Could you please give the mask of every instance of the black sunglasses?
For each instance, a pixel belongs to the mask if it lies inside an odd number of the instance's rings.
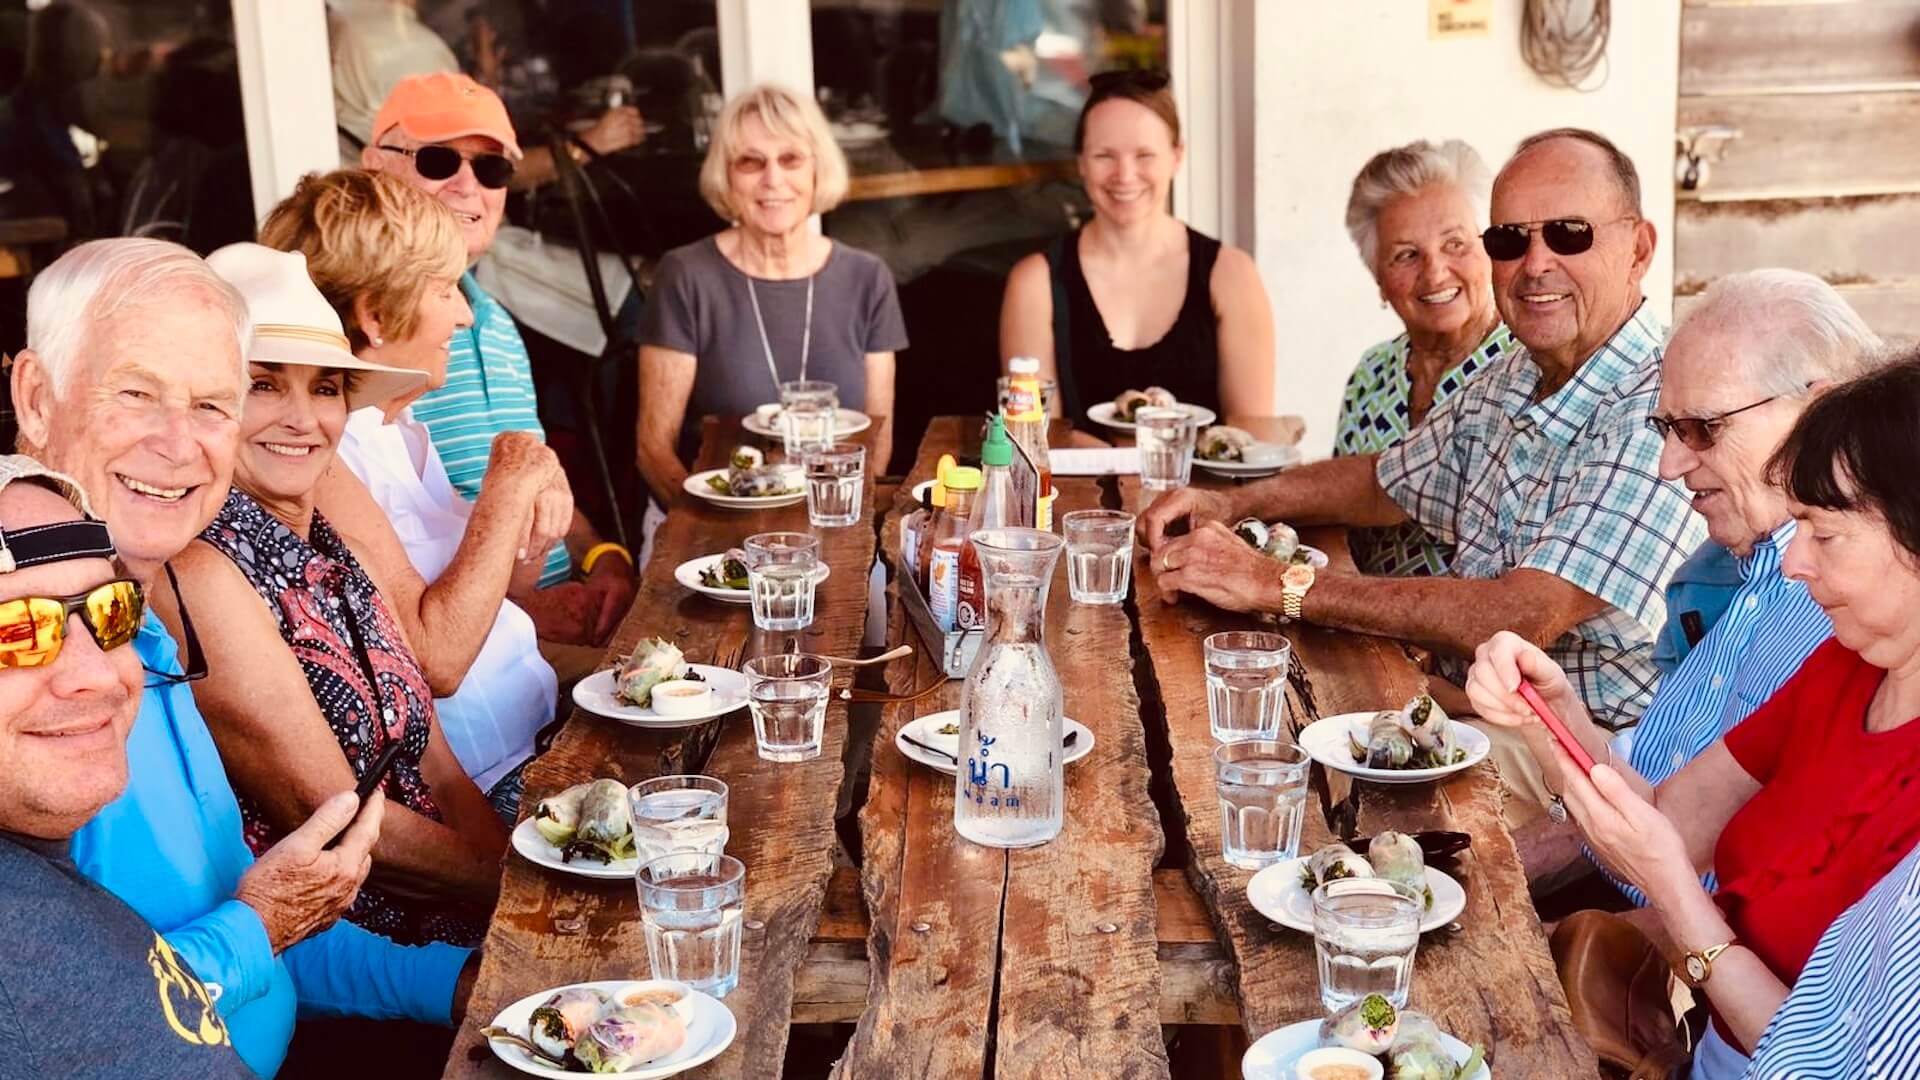
[[[1094,74],[1089,79],[1089,89],[1096,94],[1110,93],[1123,87],[1151,93],[1166,89],[1170,84],[1170,76],[1166,71],[1154,69],[1117,69]]]
[[[1670,432],[1688,449],[1698,452],[1707,450],[1715,445],[1729,418],[1776,400],[1776,395],[1710,417],[1688,417],[1666,418],[1650,414],[1646,420],[1647,426],[1664,440]]]
[[[1501,261],[1510,261],[1522,258],[1530,248],[1531,236],[1537,230],[1550,251],[1563,257],[1581,254],[1591,249],[1598,226],[1582,218],[1560,218],[1537,222],[1508,223],[1492,225],[1482,233],[1483,244],[1490,258]],[[1635,219],[1629,216],[1604,223],[1608,225]]]
[[[143,666],[147,679],[144,685],[146,689],[158,689],[190,683],[204,679],[209,672],[173,568],[169,562],[164,567],[181,621],[186,653],[186,668],[183,673],[177,674]]]
[[[424,179],[436,181],[449,179],[458,173],[463,161],[470,162],[475,179],[485,188],[496,189],[507,187],[515,171],[514,161],[501,154],[491,153],[467,155],[451,147],[442,145],[430,145],[409,149],[382,145],[379,149],[412,157],[417,172]]]

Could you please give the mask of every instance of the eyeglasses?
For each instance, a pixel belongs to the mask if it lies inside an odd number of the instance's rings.
[[[450,179],[459,172],[463,161],[471,163],[473,176],[481,186],[491,189],[505,188],[516,171],[512,160],[499,153],[465,154],[449,146],[441,145],[429,145],[411,149],[382,145],[379,149],[412,157],[417,173],[424,179],[435,181]]]
[[[1096,94],[1111,93],[1123,87],[1153,93],[1166,89],[1170,84],[1170,76],[1166,71],[1154,69],[1117,69],[1094,74],[1089,79],[1089,90]]]
[[[55,663],[65,644],[69,617],[78,614],[101,651],[110,651],[128,644],[136,634],[145,609],[144,594],[140,584],[129,579],[117,579],[82,593],[64,597],[19,597],[0,602],[0,668],[34,668]]]
[[[1777,395],[1713,416],[1668,418],[1649,414],[1646,420],[1648,427],[1664,440],[1670,432],[1686,447],[1697,452],[1708,450],[1716,444],[1728,418],[1777,400]]]
[[[1537,222],[1508,223],[1492,225],[1482,233],[1483,244],[1490,258],[1501,261],[1510,261],[1522,258],[1528,252],[1533,232],[1539,232],[1548,249],[1557,255],[1570,256],[1581,254],[1591,249],[1598,228],[1624,221],[1637,220],[1635,216],[1630,215],[1597,225],[1582,218],[1560,218]]]

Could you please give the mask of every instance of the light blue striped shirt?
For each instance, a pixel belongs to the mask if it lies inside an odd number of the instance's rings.
[[[461,277],[460,286],[473,311],[473,324],[452,334],[446,383],[412,403],[413,416],[426,425],[455,490],[472,502],[478,498],[495,435],[509,431],[527,431],[544,441],[528,353],[510,312],[483,290],[470,272]],[[549,552],[539,584],[543,588],[567,580],[572,566],[564,544],[557,544]]]
[[[1659,785],[1704,751],[1776,693],[1818,645],[1832,635],[1832,623],[1801,583],[1783,576],[1781,559],[1797,528],[1791,518],[1738,561],[1743,580],[1720,619],[1662,683],[1638,726],[1614,737],[1614,756],[1625,757],[1650,784]],[[1633,902],[1644,907],[1646,900],[1634,887],[1612,879]],[[1717,886],[1710,873],[1703,881],[1709,892]]]
[[[1789,994],[1764,1031],[1745,1075],[1746,1080],[1841,1080],[1848,1077],[1920,1079],[1920,850],[1918,846],[1865,896],[1840,915],[1824,933]]]

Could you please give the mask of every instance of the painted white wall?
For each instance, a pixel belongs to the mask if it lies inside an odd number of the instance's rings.
[[[1593,128],[1614,140],[1634,159],[1642,178],[1644,209],[1659,230],[1659,248],[1644,290],[1663,318],[1671,308],[1674,153],[1680,0],[1642,0],[1612,5],[1611,69],[1604,86],[1590,94],[1555,88],[1535,76],[1519,55],[1519,21],[1523,0],[1495,0],[1492,34],[1484,39],[1428,41],[1426,4],[1411,0],[1347,0],[1313,5],[1257,0],[1252,65],[1242,73],[1254,84],[1253,148],[1238,167],[1250,170],[1254,202],[1253,251],[1272,301],[1278,332],[1279,372],[1276,412],[1306,417],[1308,455],[1329,453],[1340,396],[1352,368],[1367,347],[1400,331],[1342,226],[1351,179],[1372,153],[1419,138],[1463,137],[1497,169],[1521,137],[1544,128],[1571,125]]]

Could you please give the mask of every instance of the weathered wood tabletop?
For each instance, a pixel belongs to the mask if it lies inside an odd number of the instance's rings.
[[[734,1047],[693,1076],[779,1076],[790,1021],[858,1020],[836,1077],[1167,1077],[1162,1023],[1241,1023],[1250,1038],[1320,1012],[1311,938],[1270,924],[1246,903],[1247,873],[1222,861],[1200,641],[1208,632],[1256,625],[1253,619],[1161,597],[1141,551],[1136,558],[1134,596],[1125,606],[1071,605],[1061,563],[1049,595],[1046,638],[1065,687],[1067,713],[1094,731],[1094,751],[1068,768],[1065,829],[1051,844],[1012,853],[966,843],[952,830],[953,780],[903,759],[893,734],[918,716],[958,706],[959,680],[915,702],[887,705],[874,738],[868,796],[859,818],[864,854],[860,871],[830,872],[845,706],[833,706],[823,757],[801,766],[759,762],[745,715],[663,736],[575,713],[555,747],[529,773],[529,799],[597,774],[633,781],[662,772],[704,769],[732,784],[730,852],[746,861],[748,890],[742,985],[725,1000],[741,1023]],[[1413,1000],[1461,1038],[1486,1044],[1500,1076],[1595,1076],[1595,1059],[1572,1026],[1500,807],[1499,782],[1485,765],[1444,784],[1391,789],[1315,774],[1322,813],[1309,813],[1306,845],[1386,827],[1465,830],[1474,843],[1455,868],[1469,898],[1458,929],[1426,936],[1416,963]],[[591,978],[644,977],[648,970],[632,885],[552,875],[511,856],[466,1030],[453,1050],[448,1077],[508,1077],[473,1031],[502,1005],[544,987]],[[649,635],[667,635],[698,661],[746,642],[746,656],[786,647],[754,633],[746,612],[689,595],[673,581],[673,566],[767,528],[805,527],[804,507],[740,516],[682,498],[662,526],[638,596],[610,655]],[[1397,705],[1419,688],[1421,676],[1401,647],[1387,641],[1290,625],[1296,660],[1290,695],[1296,727],[1324,714]],[[848,655],[859,645],[873,529],[825,530],[824,554],[834,566],[802,648]],[[1103,505],[1136,509],[1143,503],[1135,480],[1060,478],[1055,514]],[[892,691],[921,690],[942,678],[896,600],[890,586],[889,640],[913,642],[919,651],[887,672]],[[944,417],[928,426],[911,482],[929,477],[939,455],[976,447],[978,421]],[[703,460],[717,461],[737,439],[737,425],[708,423]],[[1297,420],[1234,420],[1261,436],[1286,442],[1298,436]],[[880,541],[891,555],[908,499],[880,507]],[[1317,538],[1340,567],[1351,568],[1342,533]]]
[[[665,732],[637,729],[574,709],[555,744],[528,768],[523,817],[544,796],[574,783],[605,775],[630,783],[666,773],[696,771],[719,777],[730,784],[728,853],[740,858],[747,868],[740,986],[723,1000],[738,1020],[738,1037],[722,1056],[687,1077],[777,1076],[788,1036],[795,975],[823,911],[834,843],[833,820],[841,777],[846,705],[829,706],[823,753],[805,763],[771,763],[758,758],[751,722],[743,710],[718,721]],[[665,637],[697,663],[724,657],[740,646],[742,658],[786,650],[789,637],[798,637],[801,651],[852,656],[862,640],[875,535],[870,525],[874,485],[868,484],[862,525],[821,531],[823,556],[835,572],[821,584],[814,624],[798,634],[764,634],[753,629],[748,609],[691,594],[674,581],[675,566],[687,558],[727,550],[755,531],[808,528],[806,505],[749,513],[723,510],[682,493],[660,528],[631,610],[608,648],[609,663],[646,637]],[[577,981],[650,977],[635,888],[631,881],[598,881],[551,872],[509,854],[468,1017],[450,1055],[445,1076],[504,1078],[520,1075],[495,1059],[477,1032],[502,1007],[540,989]],[[743,438],[737,422],[706,422],[701,467],[717,467]]]

